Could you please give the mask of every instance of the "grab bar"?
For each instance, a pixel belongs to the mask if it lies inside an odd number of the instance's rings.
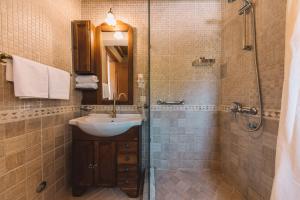
[[[169,101],[158,100],[157,103],[159,105],[184,105],[185,103],[185,101],[184,100],[178,101],[173,101],[167,102]]]

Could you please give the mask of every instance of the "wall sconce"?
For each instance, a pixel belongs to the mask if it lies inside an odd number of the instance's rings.
[[[114,14],[113,16],[112,8],[110,8],[109,12],[108,10],[107,16],[105,20],[106,23],[111,26],[116,26],[116,20]]]

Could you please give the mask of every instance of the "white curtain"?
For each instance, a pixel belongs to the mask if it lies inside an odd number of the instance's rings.
[[[286,30],[285,76],[281,109],[281,114],[278,139],[277,143],[276,162],[276,171],[273,186],[271,200],[300,200],[300,0],[287,0],[287,7]]]

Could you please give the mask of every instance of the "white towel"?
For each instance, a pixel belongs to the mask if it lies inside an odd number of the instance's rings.
[[[7,63],[4,63],[4,65],[6,68],[5,73],[6,71],[6,81],[14,82],[13,81],[13,63],[12,59],[5,59],[3,60]]]
[[[67,100],[69,99],[70,91],[70,73],[67,72],[59,69],[54,68],[49,66],[48,68],[49,88],[49,99],[60,99]]]
[[[98,84],[96,83],[77,83],[76,86],[76,88],[81,89],[98,89]]]
[[[18,56],[13,56],[13,71],[14,89],[15,95],[16,97],[25,98],[48,98],[48,66],[46,65],[35,62]]]
[[[108,84],[104,83],[102,83],[102,93],[103,99],[109,98],[109,89]]]
[[[80,75],[76,77],[76,82],[79,83],[95,83],[99,82],[98,77],[94,75]]]

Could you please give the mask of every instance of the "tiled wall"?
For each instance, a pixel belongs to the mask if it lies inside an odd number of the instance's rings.
[[[219,119],[220,126],[219,127],[221,146],[221,170],[228,181],[234,183],[238,190],[244,195],[246,199],[265,200],[269,200],[270,196],[275,169],[275,157],[277,137],[278,127],[278,121],[271,119],[263,119],[264,126],[259,132],[251,133],[242,130],[242,128],[236,123],[234,118],[231,114],[224,112],[220,112]]]
[[[42,63],[56,67],[72,73],[71,31],[70,24],[71,20],[80,18],[80,0],[68,0],[61,3],[51,1],[15,0],[0,0],[0,7],[1,10],[0,15],[1,19],[0,28],[0,51],[21,56]],[[49,100],[20,100],[14,96],[13,88],[13,84],[5,81],[5,67],[0,64],[0,110],[22,109],[32,107],[45,107],[54,106],[77,105],[80,103],[81,93],[71,90],[70,101]]]
[[[237,187],[247,199],[269,199],[274,175],[276,142],[278,127],[278,118],[265,118],[263,128],[258,132],[250,133],[243,131],[234,118],[230,113],[221,112],[219,125],[220,129],[221,147],[221,168],[228,180],[233,181]],[[286,0],[255,0],[257,31],[257,41],[259,69],[261,80],[264,111],[270,110],[279,114],[283,81],[284,58],[285,16]],[[255,67],[253,64],[253,51],[247,52],[241,50],[242,45],[243,27],[243,17],[238,15],[238,10],[241,6],[241,0],[230,4],[224,1],[223,6],[224,11],[223,18],[222,45],[223,49],[222,64],[222,77],[220,105],[228,105],[232,102],[240,102],[248,106],[257,106],[257,96],[255,76]],[[238,120],[248,119],[239,116]]]
[[[70,181],[71,137],[71,133],[68,126],[68,121],[78,115],[74,112],[64,114],[41,117],[2,124],[0,126],[0,199],[6,200],[15,199],[42,199],[46,200],[61,199],[58,197],[66,192],[69,187]],[[37,185],[42,181],[47,181],[47,189],[42,193],[36,193]]]
[[[283,86],[283,76],[285,31],[285,16],[286,0],[256,0],[255,7],[256,11],[257,33],[257,42],[259,69],[261,79],[262,91],[262,95],[265,109],[269,109],[280,110],[282,88]],[[222,74],[221,105],[227,105],[232,102],[237,101],[247,105],[257,105],[257,97],[255,75],[255,67],[253,63],[253,51],[242,51],[243,25],[243,18],[236,13],[241,6],[240,0],[233,3],[228,3],[224,0],[223,7],[224,11],[223,20],[222,43],[223,52],[222,61]],[[251,41],[251,32],[249,35]]]
[[[156,111],[151,113],[151,143],[152,165],[157,168],[166,170],[187,169],[193,170],[210,169],[219,169],[219,157],[220,157],[217,120],[217,112],[202,111]]]
[[[221,57],[221,1],[217,0],[175,1],[168,0],[164,1],[155,0],[151,0],[151,14],[150,12],[151,21],[150,27],[151,35],[151,104],[155,104],[158,99],[171,101],[184,99],[188,105],[217,105],[218,101],[219,71],[219,65]],[[193,67],[192,62],[198,57],[215,58],[217,63],[213,66]]]
[[[152,165],[160,169],[175,169],[182,168],[191,169],[210,168],[208,167],[218,168],[218,156],[219,152],[216,147],[218,142],[218,134],[216,128],[217,114],[216,110],[206,109],[200,109],[202,105],[206,106],[211,105],[213,106],[218,104],[219,83],[219,67],[221,56],[221,0],[194,0],[176,1],[168,0],[164,1],[156,0],[150,0],[150,7],[151,11],[150,16],[151,22],[150,26],[151,36],[151,135],[151,153]],[[211,66],[193,67],[191,62],[200,57],[212,58],[216,59],[216,64]],[[158,99],[172,101],[185,100],[185,106],[154,106]]]
[[[81,95],[72,88],[70,101],[48,100],[20,100],[14,96],[13,85],[5,81],[5,67],[0,65],[0,111],[1,115],[0,124],[0,199],[6,200],[29,199],[46,199],[50,200],[59,199],[58,194],[65,191],[69,183],[71,144],[71,137],[68,127],[68,120],[77,115],[78,107],[80,105]],[[72,73],[71,44],[71,30],[70,26],[71,20],[80,18],[80,0],[53,1],[47,0],[42,1],[26,0],[0,0],[0,51],[21,56],[65,70]],[[48,183],[47,189],[42,193],[36,194],[36,185],[45,179]]]

